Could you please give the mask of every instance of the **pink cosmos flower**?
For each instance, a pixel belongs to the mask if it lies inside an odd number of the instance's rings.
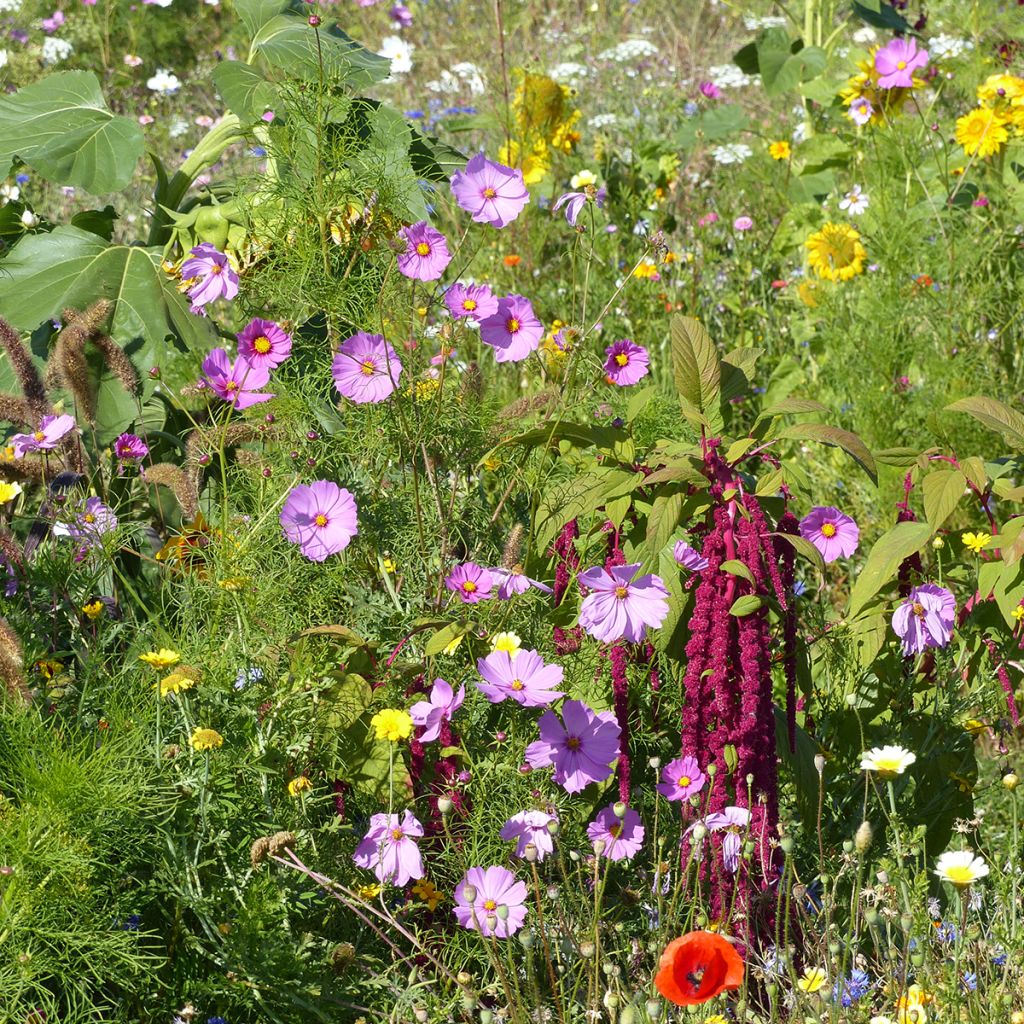
[[[879,75],[878,86],[884,89],[900,87],[909,88],[913,86],[913,72],[928,65],[928,51],[918,50],[916,42],[909,38],[895,38],[875,54],[874,66]]]
[[[499,299],[497,312],[480,322],[481,341],[495,349],[495,360],[499,363],[509,361],[518,362],[528,357],[538,346],[544,334],[544,327],[536,316],[529,301],[520,295],[513,294]]]
[[[734,230],[741,232],[745,232],[752,229],[754,225],[752,218],[748,216],[740,216],[735,219],[733,223]]]
[[[527,886],[508,870],[498,865],[485,868],[479,867],[470,868],[456,888],[454,914],[461,927],[478,931],[486,937],[507,938],[520,929],[526,920]],[[503,908],[508,912],[498,915],[498,908]]]
[[[224,348],[218,348],[211,351],[202,364],[204,380],[217,396],[231,405],[233,409],[241,410],[274,398],[275,394],[258,391],[270,381],[268,368],[253,366],[241,355],[232,363]]]
[[[863,126],[869,122],[874,112],[874,108],[868,99],[862,97],[853,101],[848,108],[848,116],[859,126]]]
[[[343,551],[358,532],[356,503],[350,492],[330,481],[319,480],[308,485],[300,484],[293,488],[283,506],[279,518],[286,540],[298,544],[303,555],[312,561],[322,562],[330,555]]]
[[[895,611],[892,620],[893,629],[900,638],[904,656],[916,655],[931,647],[944,647],[951,639],[956,611],[955,597],[950,591],[935,584],[927,583],[912,589],[904,601]]]
[[[688,799],[702,790],[706,780],[695,757],[689,755],[674,760],[663,767],[661,775],[662,783],[656,786],[657,791],[671,801]]]
[[[451,685],[443,679],[436,678],[427,701],[419,701],[411,707],[409,712],[415,724],[424,730],[419,737],[420,743],[428,743],[437,740],[443,723],[450,722],[455,712],[462,706],[465,696],[465,685],[461,686],[457,694],[453,693]]]
[[[832,562],[841,557],[850,557],[857,548],[859,540],[859,528],[853,519],[836,508],[830,507],[814,507],[799,523],[799,531],[802,537],[814,545],[826,563]]]
[[[220,298],[231,300],[238,294],[239,286],[238,276],[230,263],[228,256],[220,252],[211,243],[203,242],[191,249],[191,258],[185,260],[181,266],[181,276],[183,281],[191,285],[187,293],[192,301],[193,312],[198,312],[206,305]]]
[[[552,593],[552,588],[541,582],[525,576],[521,569],[515,567],[508,569],[497,567],[488,570],[498,582],[498,590],[496,596],[501,600],[509,600],[514,595],[524,593],[532,587],[546,593]]]
[[[579,583],[590,590],[581,606],[579,623],[589,634],[602,641],[611,642],[624,637],[633,642],[640,642],[645,637],[646,627],[658,628],[669,613],[668,591],[659,576],[651,574],[632,580],[642,563],[613,566],[610,571],[600,566],[589,569],[579,575]]]
[[[607,380],[611,383],[620,386],[629,386],[635,384],[649,373],[649,358],[647,350],[628,339],[621,339],[605,349],[606,359],[604,366]]]
[[[515,219],[530,200],[529,192],[524,183],[522,173],[489,160],[482,154],[477,154],[468,161],[465,169],[455,173],[451,180],[451,190],[458,205],[469,214],[475,222],[488,224],[497,228],[502,228]]]
[[[332,375],[340,395],[358,404],[377,403],[386,400],[395,390],[402,374],[402,365],[396,351],[381,335],[359,332],[344,340],[332,363]]]
[[[421,221],[408,227],[403,228],[399,233],[406,245],[405,251],[397,256],[398,269],[405,276],[411,279],[423,281],[431,281],[440,279],[452,258],[449,252],[445,236],[432,227],[425,221]]]
[[[389,10],[389,16],[396,24],[400,28],[406,28],[411,26],[413,22],[413,16],[407,5],[400,3],[395,3]]]
[[[469,319],[477,324],[498,312],[498,299],[488,286],[480,284],[467,284],[455,283],[448,288],[444,297],[445,303],[453,317]]]
[[[490,571],[471,562],[467,562],[456,566],[445,578],[445,585],[448,590],[458,593],[464,604],[473,604],[490,597],[494,584],[493,578]]]
[[[592,200],[599,209],[603,209],[607,194],[606,188],[602,187],[590,192],[585,191],[569,192],[564,194],[558,198],[552,207],[552,213],[558,212],[564,205],[566,221],[575,228],[580,213],[588,200]]]
[[[504,840],[517,840],[515,856],[525,857],[527,846],[532,843],[536,849],[536,860],[541,863],[546,855],[553,852],[553,837],[548,825],[559,820],[556,816],[537,810],[518,812],[507,820],[498,835]]]
[[[674,544],[673,553],[676,562],[683,567],[693,572],[700,572],[707,568],[709,562],[698,551],[685,541],[681,540]]]
[[[122,463],[139,462],[149,454],[149,446],[137,436],[131,433],[123,433],[116,438],[113,447],[114,454]]]
[[[398,814],[376,814],[372,816],[369,829],[353,855],[353,861],[360,867],[373,870],[380,883],[390,883],[400,887],[412,880],[422,878],[424,874],[421,855],[415,839],[424,835],[423,827],[410,811],[406,810],[400,819]]]
[[[65,15],[60,10],[55,10],[51,16],[42,19],[41,24],[42,29],[48,34],[57,31],[65,22]]]
[[[613,862],[634,857],[642,847],[645,831],[639,814],[636,810],[627,807],[621,819],[615,812],[615,805],[609,805],[600,811],[595,820],[588,825],[587,833],[592,842],[602,841],[605,845],[602,855]]]
[[[39,428],[32,433],[14,434],[10,439],[10,443],[13,448],[15,458],[19,459],[29,452],[33,452],[54,449],[62,438],[75,427],[75,419],[68,414],[56,415],[42,416]]]
[[[735,874],[738,869],[744,834],[750,822],[750,810],[736,806],[728,806],[721,811],[707,815],[704,819],[689,826],[683,835],[690,836],[698,823],[703,825],[709,832],[725,832],[722,841],[722,854],[724,867],[730,874]],[[702,854],[701,843],[697,842],[694,849],[695,858],[699,860]]]
[[[118,525],[117,515],[98,497],[88,497],[82,509],[67,528],[68,536],[88,547],[98,543],[104,535],[116,529]]]
[[[564,725],[553,711],[544,712],[539,721],[540,739],[530,744],[525,751],[525,759],[534,769],[553,765],[552,780],[571,794],[582,791],[590,783],[603,781],[612,775],[612,763],[618,759],[620,728],[611,711],[596,712],[580,701],[569,700],[564,703],[562,710]]]
[[[292,348],[292,338],[277,323],[256,317],[237,335],[238,347],[238,354],[255,367],[263,367],[269,370],[275,369],[290,356]]]
[[[477,669],[485,682],[475,684],[491,703],[498,703],[508,698],[525,707],[546,707],[555,700],[564,696],[563,692],[552,689],[563,681],[562,666],[545,664],[538,652],[531,650],[519,650],[514,656],[505,650],[497,650],[477,661]]]
[[[711,99],[719,99],[723,96],[721,89],[711,81],[705,81],[700,83],[699,88],[700,93],[705,97]]]

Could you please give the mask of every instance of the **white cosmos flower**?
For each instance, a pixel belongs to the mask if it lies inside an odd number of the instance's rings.
[[[177,76],[166,69],[157,69],[155,74],[147,80],[147,86],[150,90],[158,93],[162,95],[170,95],[175,93],[181,88],[181,83]]]
[[[960,851],[947,851],[940,856],[936,864],[935,873],[941,880],[946,881],[959,888],[965,888],[989,874],[989,867],[982,858],[977,856],[970,849]]]
[[[379,52],[380,56],[387,58],[391,61],[391,76],[407,73],[412,69],[412,54],[414,50],[414,46],[398,36],[393,36],[384,37]]]
[[[874,748],[863,753],[861,759],[861,769],[867,771],[874,771],[885,777],[893,777],[901,774],[912,764],[916,761],[916,755],[901,747],[894,745],[887,745],[880,748]]]
[[[850,216],[858,216],[864,213],[868,209],[869,203],[869,197],[864,193],[859,185],[853,185],[850,190],[839,203],[839,209],[847,211]]]

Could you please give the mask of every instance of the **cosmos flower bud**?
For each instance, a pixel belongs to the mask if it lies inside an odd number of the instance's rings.
[[[509,915],[509,907],[505,904],[499,904],[496,908],[495,913],[498,918],[503,921],[507,920]]]
[[[619,1024],[634,1024],[636,1018],[635,1016],[636,1012],[633,1006],[627,1004],[622,1010],[619,1015]]]
[[[649,757],[648,763],[651,768],[655,770],[659,769],[662,763],[661,758],[656,756]]]
[[[559,832],[560,826],[559,822],[555,817],[548,821],[546,827],[547,831],[553,836],[556,836]]]
[[[493,1018],[493,1012],[487,1009],[482,1009],[479,1014],[480,1024],[492,1024]]]
[[[593,849],[596,856],[600,857],[604,853],[606,846],[604,839],[598,839],[593,841]]]
[[[414,1011],[415,1020],[420,1024],[426,1024],[429,1018],[429,1013],[424,1007],[417,1007]]]
[[[493,933],[496,929],[498,918],[496,913],[488,913],[485,919],[488,929]]]
[[[525,930],[519,933],[519,941],[523,948],[528,950],[533,948],[535,944],[535,937],[533,931]]]
[[[463,899],[467,904],[471,904],[475,903],[477,896],[477,891],[476,887],[470,884],[463,885],[462,894]]]
[[[787,856],[792,853],[794,846],[794,842],[791,836],[784,836],[780,841],[780,847]]]
[[[594,956],[596,951],[593,943],[588,941],[580,944],[579,951],[581,956],[588,959]]]
[[[603,996],[603,1004],[608,1011],[613,1011],[619,1007],[619,999],[616,993],[608,989]]]
[[[613,806],[613,812],[615,816],[621,820],[625,818],[627,806],[624,802],[618,801]]]
[[[871,845],[873,840],[873,830],[869,821],[864,820],[858,828],[854,838],[854,845],[858,854],[863,855],[867,852]]]
[[[695,842],[700,842],[707,834],[707,828],[701,823],[697,823],[693,828],[692,835]]]

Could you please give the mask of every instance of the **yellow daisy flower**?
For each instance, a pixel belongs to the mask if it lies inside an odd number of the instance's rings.
[[[139,655],[139,660],[157,669],[162,669],[167,668],[177,663],[180,659],[180,654],[176,651],[166,648],[161,648],[157,651],[152,651]]]
[[[769,153],[772,158],[777,161],[781,161],[788,160],[791,156],[792,152],[791,147],[788,141],[782,140],[773,142],[769,146]]]
[[[426,879],[419,879],[412,887],[412,892],[419,900],[427,905],[430,911],[434,911],[439,903],[444,901],[445,897],[443,893],[435,887],[433,883]]]
[[[9,502],[13,500],[21,494],[23,490],[20,484],[16,482],[12,482],[0,481],[0,504]]]
[[[301,794],[312,790],[313,785],[310,779],[303,774],[291,780],[288,784],[288,792],[290,796],[297,797]]]
[[[193,732],[190,738],[190,743],[193,748],[198,751],[206,751],[221,747],[224,741],[220,733],[213,729],[197,727]]]
[[[979,554],[992,541],[992,535],[985,532],[966,532],[961,535],[961,540],[965,547],[972,551],[975,554]]]
[[[1003,115],[994,110],[979,107],[960,117],[956,123],[955,139],[961,145],[968,156],[977,156],[984,158],[996,154],[1009,138],[1006,128],[1008,121]]]
[[[824,987],[827,981],[827,976],[825,970],[819,967],[807,967],[800,978],[796,982],[798,988],[802,991],[810,994],[817,992]]]
[[[835,282],[847,281],[863,272],[867,253],[861,241],[860,233],[850,225],[829,222],[806,240],[805,245],[808,250],[808,263],[818,277]]]
[[[397,709],[383,709],[371,718],[371,726],[375,729],[376,738],[393,742],[397,742],[410,736],[413,730],[413,721],[410,715],[405,711]]]

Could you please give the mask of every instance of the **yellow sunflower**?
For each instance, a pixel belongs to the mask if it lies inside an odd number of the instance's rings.
[[[809,253],[807,262],[818,277],[835,282],[847,281],[863,272],[867,253],[862,243],[860,234],[850,225],[828,222],[804,242]]]

